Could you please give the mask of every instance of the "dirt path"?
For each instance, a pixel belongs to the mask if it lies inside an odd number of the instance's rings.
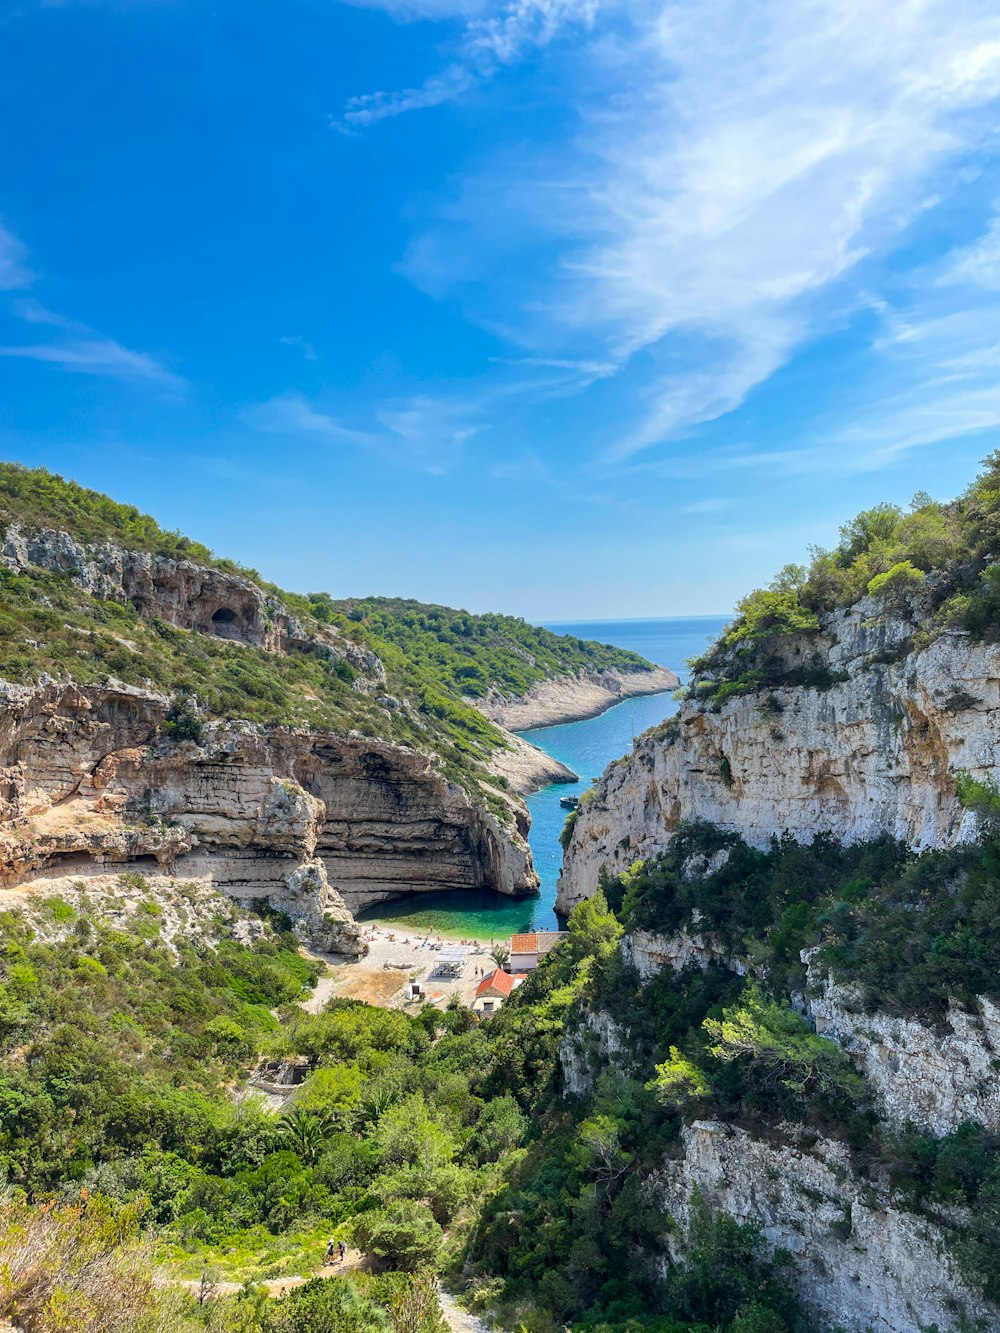
[[[308,998],[300,1002],[300,1007],[307,1013],[316,1015],[321,1013],[326,1003],[334,994],[337,984],[337,978],[333,973],[319,978],[313,991]]]
[[[488,1326],[480,1319],[466,1311],[458,1304],[453,1296],[443,1288],[439,1286],[438,1293],[443,1315],[452,1333],[490,1333]]]
[[[367,1258],[360,1250],[348,1248],[344,1260],[324,1264],[305,1276],[292,1275],[279,1279],[268,1280],[255,1284],[263,1288],[270,1297],[279,1297],[315,1278],[332,1278],[348,1272],[367,1268]],[[211,1289],[210,1298],[235,1294],[243,1290],[244,1282],[219,1281]],[[201,1286],[199,1280],[186,1280],[175,1284],[187,1288],[192,1294],[197,1295]],[[163,1285],[176,1285],[167,1277]]]

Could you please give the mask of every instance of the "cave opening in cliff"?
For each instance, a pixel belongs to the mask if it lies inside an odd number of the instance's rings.
[[[242,628],[240,618],[232,608],[224,606],[216,610],[211,617],[211,624],[212,632],[218,636],[228,638],[237,638],[241,636]]]

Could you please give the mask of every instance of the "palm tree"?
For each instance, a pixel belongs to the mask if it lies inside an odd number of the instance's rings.
[[[298,1110],[292,1109],[283,1115],[279,1123],[282,1141],[306,1163],[311,1165],[315,1163],[321,1153],[324,1143],[336,1127],[333,1117],[327,1114],[302,1109]]]
[[[496,964],[498,968],[502,968],[510,961],[511,952],[510,947],[506,944],[501,942],[496,944],[492,949],[490,956]]]

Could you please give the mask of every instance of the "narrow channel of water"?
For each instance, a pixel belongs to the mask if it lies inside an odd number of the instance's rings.
[[[503,938],[514,932],[555,927],[554,901],[562,854],[559,838],[567,813],[559,804],[561,796],[583,792],[612,760],[630,751],[633,738],[673,713],[677,706],[670,692],[624,701],[596,718],[522,733],[527,739],[580,774],[579,783],[551,785],[527,798],[532,820],[529,842],[542,885],[538,897],[513,899],[491,892],[449,892],[410,895],[361,913],[359,919],[398,923],[414,930],[429,930],[454,937]],[[698,617],[555,624],[548,626],[557,632],[628,648],[685,676],[687,660],[699,653],[721,631],[725,617]]]

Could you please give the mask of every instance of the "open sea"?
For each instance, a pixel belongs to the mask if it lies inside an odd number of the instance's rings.
[[[677,711],[671,692],[623,701],[596,718],[521,733],[530,741],[580,775],[579,783],[550,785],[526,799],[532,820],[529,839],[542,886],[537,897],[514,899],[492,892],[447,892],[409,895],[360,913],[359,920],[390,922],[455,937],[503,938],[515,932],[556,927],[554,902],[562,855],[559,838],[567,813],[558,803],[561,796],[583,792],[610,762],[631,750],[633,738]],[[558,623],[546,625],[554,631],[623,647],[674,670],[684,681],[687,660],[697,655],[718,635],[729,616]]]

